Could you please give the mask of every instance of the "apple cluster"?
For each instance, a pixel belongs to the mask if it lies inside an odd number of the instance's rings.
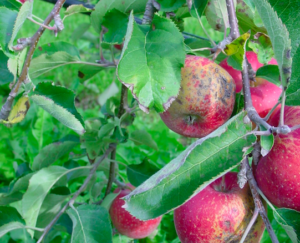
[[[234,105],[236,93],[242,92],[242,73],[229,66],[225,58],[219,65],[204,57],[187,55],[182,73],[181,87],[178,97],[164,113],[160,114],[162,119],[170,129],[183,136],[201,138],[209,134],[223,124],[230,118]],[[243,189],[239,188],[237,181],[237,173],[229,172],[213,182],[174,211],[174,222],[178,236],[182,243],[239,242],[252,216],[254,205],[250,190],[247,183]],[[300,152],[297,148],[300,144],[300,131],[296,130],[286,135],[276,134],[273,148],[267,155],[261,158],[257,166],[253,166],[254,174],[259,187],[270,201],[278,207],[287,207],[300,211],[300,174],[298,158],[300,157]],[[157,227],[161,221],[161,217],[146,221],[142,221],[134,217],[122,207],[125,202],[121,199],[131,191],[127,189],[119,191],[119,194],[113,202],[110,211],[111,219],[118,232],[131,238],[138,239],[149,236]],[[261,117],[265,117],[278,101],[282,91],[280,87],[261,78],[256,78],[256,82],[251,82],[250,89],[253,105]],[[265,227],[262,220],[259,216],[247,237],[245,242],[255,243],[260,241]],[[300,107],[285,107],[285,124],[289,126],[300,124]],[[258,60],[257,55],[253,52],[247,52],[246,56],[254,71],[263,66]],[[280,105],[272,115],[268,122],[273,126],[278,126],[280,111]],[[268,64],[277,65],[276,59],[272,59]]]

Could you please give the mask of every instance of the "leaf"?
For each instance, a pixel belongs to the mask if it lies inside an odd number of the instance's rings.
[[[22,5],[21,3],[15,0],[0,0],[0,7],[4,7],[8,8],[12,10],[17,10],[17,12]]]
[[[84,7],[81,3],[80,5],[75,4],[70,6],[69,6],[64,13],[64,17],[63,20],[68,17],[74,14],[81,13],[90,13],[95,10],[92,10],[94,9]]]
[[[33,59],[32,58],[31,64],[29,69],[29,73],[30,77],[34,79],[35,78],[55,68],[65,65],[75,63],[79,63],[80,65],[80,60],[78,56],[76,55],[71,55],[68,53],[63,51],[59,51],[49,55],[45,54],[39,55],[39,56]]]
[[[25,223],[21,216],[16,209],[16,208],[8,206],[0,206],[0,238],[8,232],[19,228],[23,228],[25,227],[24,223]]]
[[[32,169],[35,171],[42,169],[42,168],[47,167],[53,163],[64,155],[70,152],[73,148],[79,144],[78,142],[70,141],[65,141],[63,142],[58,142],[50,144],[44,147],[34,159],[34,161],[32,165]]]
[[[254,39],[249,42],[248,46],[257,54],[258,60],[261,63],[265,64],[269,62],[272,58],[274,56],[274,52],[273,50],[271,41],[269,37],[265,34],[261,33],[258,33],[254,35]]]
[[[30,99],[39,106],[48,112],[57,119],[63,124],[73,130],[79,134],[83,134],[85,132],[84,127],[84,123],[80,115],[77,111],[74,104],[75,95],[72,91],[67,89],[63,87],[52,85],[49,81],[44,83],[40,83],[36,86],[35,90],[29,93]]]
[[[253,0],[259,14],[267,30],[272,43],[276,60],[277,60],[280,72],[281,81],[283,89],[286,89],[290,79],[291,75],[290,69],[292,65],[291,52],[291,42],[288,31],[286,27],[279,18],[277,14],[269,3],[265,0]]]
[[[132,140],[135,144],[136,145],[145,145],[156,150],[157,152],[158,148],[156,142],[153,140],[151,136],[147,131],[143,130],[135,130],[131,133],[130,134],[130,140]]]
[[[68,170],[62,167],[56,166],[52,166],[43,169],[39,171],[31,177],[30,181],[29,186],[23,197],[22,202],[22,208],[21,212],[27,226],[35,227],[40,210],[45,198],[49,191],[58,180],[68,172]],[[31,236],[34,233],[31,231]]]
[[[268,136],[260,136],[260,143],[262,148],[261,151],[262,156],[266,156],[272,148],[274,143],[274,135],[272,134]],[[263,126],[259,126],[261,131],[266,131],[266,130]]]
[[[118,95],[119,89],[115,82],[112,82],[109,87],[102,92],[98,97],[98,102],[102,107],[105,104],[108,99],[116,95],[117,93]]]
[[[181,75],[181,69],[184,65],[185,55],[183,37],[175,25],[169,20],[155,15],[151,27],[145,25],[143,31],[134,21],[132,12],[131,13],[122,53],[117,69],[118,79],[125,85],[130,88],[133,95],[137,100],[141,109],[145,112],[148,112],[149,108],[154,107],[158,112],[162,112],[170,106],[178,94],[180,85]]]
[[[8,120],[6,121],[2,121],[3,123],[8,124],[14,124],[19,123],[24,120],[25,117],[30,107],[29,98],[25,96],[22,96],[16,103],[13,107],[8,117]]]
[[[81,205],[81,206],[67,210],[68,214],[72,220],[73,224],[73,232],[72,236],[71,243],[99,243],[97,242],[106,243],[112,243],[112,231],[110,223],[108,211],[103,207],[96,205]]]
[[[270,82],[278,86],[280,86],[280,79],[279,81],[280,75],[279,70],[277,65],[265,65],[257,70],[256,75],[257,78],[261,78],[265,79]]]
[[[9,42],[8,45],[11,51],[12,50],[14,49],[10,48],[13,46],[13,43],[19,31],[23,25],[27,17],[31,17],[32,13],[33,6],[33,2],[29,1],[27,1],[23,3],[18,13],[18,15],[14,24],[14,26],[12,34]]]
[[[159,10],[161,11],[168,12],[172,12],[180,7],[185,3],[186,3],[186,0],[157,0],[155,1],[159,4],[160,8]]]
[[[4,85],[4,84],[12,82],[14,80],[14,76],[10,71],[8,68],[8,58],[0,49],[0,71],[1,75],[0,80],[0,85]],[[0,34],[0,39],[1,37],[1,32]],[[1,12],[1,8],[0,10]]]
[[[190,146],[176,158],[169,163],[132,192],[124,198],[126,202],[125,207],[132,215],[140,219],[145,220],[152,219],[170,211],[184,203],[212,182],[237,166],[243,158],[243,148],[251,145],[255,140],[255,136],[251,135],[246,137],[245,136],[251,129],[251,124],[244,124],[243,119],[246,113],[242,112],[232,118],[223,125],[207,136],[198,140]]]
[[[92,25],[99,34],[101,31],[101,27],[103,19],[103,18],[108,11],[114,9],[118,10],[123,13],[129,13],[133,9],[135,14],[140,14],[144,13],[146,5],[146,4],[148,0],[102,0],[97,3],[95,7],[95,11],[91,13],[91,21]]]
[[[137,165],[128,165],[127,168],[127,176],[129,181],[133,186],[137,187],[142,184],[142,183],[148,179],[159,170],[158,168],[148,161],[148,159],[144,159],[142,163]]]
[[[228,17],[226,3],[226,1],[220,0],[209,0],[209,4],[207,4],[207,6],[205,10],[205,15],[209,24],[210,24],[213,29],[219,31],[223,32],[227,30],[226,29],[230,27]],[[234,1],[234,5],[236,6],[236,1]]]
[[[127,28],[128,20],[128,19],[127,15],[115,9],[112,10],[107,12],[104,17],[103,20],[102,25],[108,29],[108,31],[104,34],[103,38],[103,42],[114,44],[119,44],[123,43]]]
[[[192,3],[190,11],[191,15],[195,18],[201,18],[202,15],[206,7],[209,0],[193,0],[191,1]]]
[[[246,47],[246,43],[250,36],[250,33],[246,32],[248,33],[245,33],[226,46],[224,50],[227,55],[229,55],[229,57],[227,61],[229,65],[238,70],[242,70],[242,64]]]
[[[107,195],[102,202],[101,205],[103,207],[107,210],[109,211],[111,205],[114,200],[119,194],[120,193],[111,193]]]
[[[293,243],[296,243],[300,242],[300,213],[295,210],[286,208],[278,208],[280,209],[273,210],[273,213],[274,217],[279,224],[283,227]]]
[[[58,42],[53,42],[42,45],[37,48],[36,49],[33,56],[33,59],[43,54],[52,55],[62,50],[68,54],[73,57],[78,57],[79,60],[80,58],[79,50],[73,45],[67,42],[61,41],[56,41]],[[73,4],[72,6],[74,6]]]
[[[0,35],[0,45],[2,49],[3,52],[7,55],[9,55],[8,42],[9,44],[13,31],[14,24],[18,14],[18,12],[8,9],[4,7],[0,7],[0,14],[1,12],[0,19],[0,30],[1,28]]]

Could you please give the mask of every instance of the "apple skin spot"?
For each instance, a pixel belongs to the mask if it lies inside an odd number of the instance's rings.
[[[276,206],[294,209],[300,212],[300,188],[299,184],[300,178],[300,165],[299,161],[300,155],[300,129],[296,129],[296,130],[286,135],[278,134],[274,136],[274,144],[270,152],[266,156],[261,158],[257,166],[253,169],[255,177],[259,187],[272,204]],[[291,127],[300,124],[300,107],[298,106],[291,107],[285,106],[284,119],[285,125]],[[272,115],[268,121],[271,126],[278,126],[280,114],[280,109],[278,108]]]
[[[145,221],[141,221],[133,216],[121,206],[125,205],[125,201],[121,198],[132,192],[128,189],[123,189],[120,193],[114,200],[111,206],[109,211],[111,219],[113,224],[116,228],[119,233],[133,239],[141,239],[146,237],[150,235],[157,227],[160,223],[162,218],[161,216],[157,218]],[[120,191],[120,189],[116,189],[114,192],[116,193]],[[130,187],[134,188],[133,186],[129,184]]]
[[[249,186],[246,184],[244,188],[240,189],[237,183],[237,173],[233,172],[230,172],[225,175],[225,183],[226,187],[224,192],[220,190],[222,178],[218,179],[209,185],[187,202],[174,211],[174,221],[176,230],[180,240],[183,243],[214,243],[235,242],[239,242],[252,216],[249,212],[253,212],[255,207]],[[246,239],[245,242],[250,243],[259,243],[264,230],[264,224],[260,216],[258,218]]]
[[[235,85],[233,80],[229,74],[223,69],[212,61],[206,58],[197,56],[186,56],[185,65],[182,69],[182,75],[181,88],[177,99],[181,102],[173,102],[167,111],[160,114],[162,119],[169,128],[175,132],[184,136],[201,138],[207,135],[225,123],[230,117],[233,110],[235,99]],[[193,123],[188,123],[186,122],[190,116],[196,117]]]

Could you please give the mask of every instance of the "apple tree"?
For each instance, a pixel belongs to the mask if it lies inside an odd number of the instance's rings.
[[[222,195],[228,176],[234,177],[232,187],[246,195],[247,207],[238,230],[222,230],[221,237],[217,242],[300,242],[300,130],[300,112],[298,59],[299,55],[299,1],[253,0],[108,0],[82,2],[75,0],[58,0],[32,1],[0,0],[0,132],[0,243],[17,242],[70,242],[74,243],[113,242],[190,242],[178,237],[180,229],[174,226],[173,214],[180,211],[180,226],[188,235],[192,232],[184,226],[185,208],[191,209],[191,215],[201,215],[200,205],[186,207],[210,188]],[[259,239],[250,241],[258,227],[262,229]],[[204,199],[208,208],[214,203],[207,195]],[[229,209],[229,205],[220,200],[217,204]],[[200,229],[214,225],[196,225]],[[197,234],[198,242],[207,242]],[[227,228],[231,227],[230,222],[224,221]],[[237,219],[233,214],[229,213],[230,218]],[[211,208],[210,215],[217,214]]]

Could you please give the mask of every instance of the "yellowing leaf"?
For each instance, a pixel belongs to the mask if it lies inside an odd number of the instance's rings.
[[[11,111],[8,118],[8,121],[2,121],[3,123],[8,124],[13,124],[21,122],[25,117],[27,112],[28,111],[30,107],[29,98],[24,96],[19,99]]]

